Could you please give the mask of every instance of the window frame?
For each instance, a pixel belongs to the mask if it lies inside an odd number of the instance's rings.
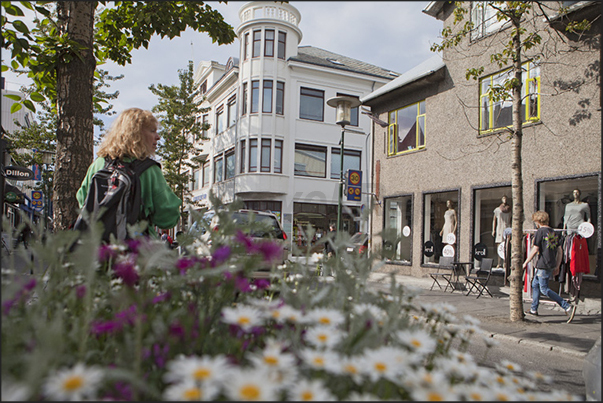
[[[277,58],[284,60],[286,59],[286,41],[287,33],[283,31],[278,31],[278,35],[277,54]],[[281,40],[281,35],[283,38],[283,40]]]
[[[283,140],[276,139],[274,142],[274,169],[273,167],[274,173],[282,173],[282,168],[283,146]]]
[[[246,150],[246,140],[244,139],[240,141],[240,167],[239,172],[241,173],[245,173],[245,172],[246,166],[245,168],[246,160],[245,156]]]
[[[274,89],[274,84],[273,80],[263,80],[262,91],[262,113],[272,113],[272,101]]]
[[[340,171],[339,166],[341,162],[340,148],[334,147],[331,150],[331,169],[330,178],[338,180],[340,179]],[[346,157],[358,157],[358,163],[357,167],[347,168],[361,171],[362,161],[362,150],[344,149],[344,166],[343,173],[347,172],[346,166],[350,166],[352,164],[349,164],[350,160],[351,159],[347,158],[348,164],[346,164]],[[334,166],[338,167],[334,172]]]
[[[281,81],[277,81],[276,89],[275,104],[275,113],[278,115],[284,115],[284,110],[285,88],[285,82]]]
[[[222,104],[216,108],[216,115],[215,119],[216,123],[216,133],[214,134],[218,135],[224,131],[225,129],[224,120],[223,120],[225,117],[224,113],[225,111],[224,104]]]
[[[202,188],[209,186],[210,182],[210,161],[206,161],[203,165],[202,182]]]
[[[470,7],[470,19],[473,24],[473,28],[470,34],[471,40],[474,41],[486,36],[490,35],[509,26],[511,22],[507,20],[497,21],[496,14],[496,10],[492,7],[489,6],[490,1],[472,1]]]
[[[236,159],[235,148],[233,147],[224,153],[224,181],[235,177],[236,171]]]
[[[251,33],[253,34],[252,39],[252,59],[255,58],[259,58],[261,55],[261,50],[262,34],[261,30],[255,30]]]
[[[311,88],[307,87],[300,87],[300,108],[299,115],[300,119],[324,122],[324,102],[325,91]],[[315,100],[320,100],[320,117],[311,115],[307,113],[304,113],[304,106],[310,106],[314,107],[318,105],[318,101]],[[315,99],[314,103],[309,104],[307,103]]]
[[[224,155],[221,153],[214,157],[214,163],[213,182],[215,183],[219,183],[224,181]]]
[[[251,83],[251,100],[250,113],[259,113],[260,99],[260,80],[252,80]]]
[[[243,60],[248,60],[249,56],[249,48],[248,50],[249,44],[249,32],[246,32],[244,35],[243,53],[244,57]]]
[[[229,128],[236,124],[236,94],[234,95],[228,99],[227,104],[227,111],[226,120],[227,118],[226,124],[227,128]]]
[[[507,68],[479,79],[479,116],[478,127],[480,135],[491,133],[508,128],[512,128],[513,124],[512,119],[512,99],[507,99],[500,101],[494,101],[490,96],[491,92],[490,89],[493,85],[504,84],[504,82],[512,77],[512,68]],[[541,84],[540,65],[531,61],[527,61],[522,64],[522,80],[524,84],[522,87],[522,109],[520,113],[522,116],[522,126],[532,123],[540,121],[541,111],[541,95],[540,90]],[[502,112],[506,109],[505,104],[509,105],[511,122],[507,125],[502,125],[495,121],[495,112],[499,107]],[[484,110],[484,101],[487,105],[488,111]],[[487,112],[487,126],[485,126],[485,117]],[[499,105],[503,106],[501,109]]]
[[[273,29],[266,29],[264,32],[264,56],[267,57],[274,57],[275,51],[275,30]],[[272,35],[271,40],[268,36],[270,32]]]
[[[426,110],[425,99],[416,102],[388,112],[388,130],[386,135],[387,137],[387,156],[393,156],[424,149],[426,146]],[[416,108],[415,115],[415,123],[410,128],[415,127],[414,148],[407,148],[401,151],[398,149],[400,142],[399,137],[400,135],[398,117],[401,111],[409,110],[412,108]],[[410,133],[410,129],[406,134],[403,140],[405,140]]]
[[[247,114],[248,106],[248,83],[244,81],[242,88],[242,98],[241,115],[243,116]]]
[[[261,139],[260,162],[260,172],[271,172],[271,157],[272,139]]]
[[[324,146],[319,146],[300,143],[296,143],[295,146],[294,169],[294,176],[298,176],[316,178],[326,178],[327,166],[327,155],[328,149]],[[304,172],[307,174],[301,173],[302,171],[298,170],[298,155],[299,155],[298,151],[303,151],[311,153],[320,153],[322,156],[322,165],[323,167],[322,172],[316,171],[316,175],[309,174],[306,168],[307,164],[304,165]]]
[[[256,138],[252,138],[254,139],[249,139],[249,172],[257,172],[258,166],[258,157],[257,153],[258,143],[258,139]]]

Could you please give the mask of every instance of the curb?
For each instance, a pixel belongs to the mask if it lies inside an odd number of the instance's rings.
[[[514,336],[510,336],[505,334],[494,333],[490,333],[490,337],[496,339],[504,340],[515,343],[520,344],[532,346],[544,349],[548,351],[552,351],[584,359],[588,354],[577,350],[553,345],[547,343],[520,338]]]

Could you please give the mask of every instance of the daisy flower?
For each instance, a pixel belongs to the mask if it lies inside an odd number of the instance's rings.
[[[250,332],[254,327],[263,325],[263,319],[261,313],[262,312],[253,306],[239,305],[234,308],[226,307],[222,309],[222,320],[226,323],[239,326],[244,332]]]
[[[188,381],[183,382],[168,386],[164,392],[164,398],[168,401],[206,401],[213,400],[219,395],[219,388],[215,385],[211,383],[206,383],[199,387],[198,383]]]
[[[271,313],[273,313],[272,317],[278,322],[281,323],[288,321],[294,323],[299,323],[302,319],[303,316],[300,310],[298,310],[288,305],[285,305],[279,308],[278,308]]]
[[[367,393],[361,393],[354,391],[344,400],[349,401],[370,401],[372,402],[380,400],[377,396]]]
[[[437,344],[436,342],[427,331],[423,330],[404,330],[396,332],[396,335],[399,341],[410,350],[418,354],[422,355],[426,355],[434,352]]]
[[[336,326],[344,323],[345,319],[341,311],[335,309],[323,308],[316,308],[309,311],[304,317],[304,321],[305,323]]]
[[[22,384],[10,382],[2,380],[1,385],[1,391],[2,401],[24,401],[29,399],[31,395],[31,392],[28,387]]]
[[[224,356],[220,355],[213,357],[206,356],[200,357],[194,356],[186,357],[181,355],[166,364],[167,371],[163,377],[164,381],[170,383],[185,383],[188,381],[197,383],[201,382],[205,385],[211,383],[220,383],[228,374],[230,367],[227,360]]]
[[[267,377],[265,371],[255,369],[243,369],[237,368],[230,372],[225,384],[224,388],[227,398],[238,401],[275,401],[278,397],[278,386]]]
[[[339,330],[332,326],[318,326],[311,328],[306,332],[304,337],[307,342],[312,345],[316,347],[320,347],[328,349],[331,349],[335,346],[342,340],[343,336],[343,332]]]
[[[289,399],[293,401],[331,401],[336,400],[329,390],[320,380],[315,379],[311,380],[306,379],[302,379],[289,390]]]
[[[493,401],[494,397],[490,389],[473,384],[460,384],[456,386],[456,391],[461,400],[470,401]]]
[[[522,371],[522,370],[521,366],[510,361],[505,359],[502,359],[500,363],[496,363],[496,369],[503,373],[507,373],[518,372]]]
[[[295,357],[289,353],[283,353],[280,347],[277,343],[273,343],[266,347],[263,351],[254,353],[249,353],[248,357],[255,367],[277,368],[286,368],[295,365]]]
[[[372,382],[376,382],[381,378],[385,378],[394,381],[396,381],[397,376],[402,370],[399,360],[403,355],[395,355],[392,348],[383,347],[381,348],[365,351],[362,361],[362,371],[370,378]]]
[[[451,388],[449,384],[445,383],[438,383],[438,384],[427,386],[421,386],[411,389],[410,393],[413,399],[417,401],[458,401],[459,399],[458,393]]]
[[[55,374],[48,377],[42,387],[43,392],[46,397],[52,400],[76,400],[93,399],[103,377],[103,371],[96,367],[86,367],[83,363],[79,363],[69,369],[61,369]]]
[[[329,365],[337,360],[337,355],[331,351],[318,351],[308,348],[307,348],[300,351],[299,353],[302,360],[306,365],[314,369],[322,370],[326,369],[326,366]]]
[[[420,388],[428,390],[435,388],[436,385],[448,384],[449,383],[444,373],[440,371],[429,371],[424,368],[419,368],[418,370],[409,372],[406,373],[402,382],[403,385],[410,389]]]
[[[369,303],[362,303],[360,304],[355,304],[353,307],[353,312],[359,315],[363,314],[363,313],[367,312],[377,320],[382,320],[386,318],[387,314],[383,309],[373,304]]]
[[[328,371],[338,375],[348,376],[358,385],[362,384],[363,380],[362,372],[361,368],[362,364],[362,357],[356,356],[357,357],[337,356],[337,359],[327,362],[326,367]]]

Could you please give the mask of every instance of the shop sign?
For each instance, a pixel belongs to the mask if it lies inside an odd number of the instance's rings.
[[[483,243],[476,243],[478,244],[474,245],[473,255],[476,260],[481,261],[483,257],[484,258],[487,257],[487,248],[485,244]]]
[[[10,192],[10,191],[5,194],[5,201],[13,203],[13,202],[17,201],[18,197],[16,193],[14,192]]]
[[[451,245],[447,245],[443,248],[442,253],[442,255],[445,257],[454,257],[455,253],[454,247]]]
[[[4,169],[4,176],[8,179],[21,181],[30,180],[34,178],[34,174],[32,170],[28,168],[24,167],[16,166],[6,166]]]
[[[423,253],[426,257],[430,257],[434,255],[435,251],[435,246],[433,242],[431,241],[426,241],[424,244],[423,249]]]

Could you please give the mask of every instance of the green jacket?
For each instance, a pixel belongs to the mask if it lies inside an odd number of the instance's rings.
[[[142,173],[140,177],[141,187],[141,199],[144,210],[144,215],[148,217],[150,221],[149,230],[151,234],[157,235],[153,227],[156,226],[162,229],[168,229],[173,228],[177,224],[180,217],[180,207],[182,203],[181,199],[177,197],[167,183],[159,166],[154,165]],[[92,177],[94,174],[105,166],[105,158],[99,157],[91,164],[83,181],[76,195],[80,208],[84,205]]]

